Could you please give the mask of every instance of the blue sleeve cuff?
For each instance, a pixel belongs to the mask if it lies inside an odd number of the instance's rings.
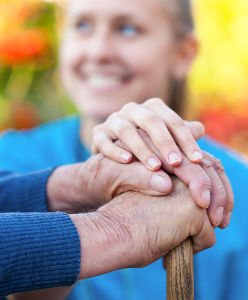
[[[15,293],[53,287],[72,285],[78,278],[80,267],[81,248],[78,233],[75,226],[68,215],[64,213],[58,212],[56,213],[2,213],[0,217],[0,296],[4,296]]]
[[[48,170],[40,171],[36,172],[25,175],[21,175],[13,173],[5,173],[5,175],[0,177],[0,212],[47,212],[47,202],[46,187],[47,181],[54,169],[46,169]]]

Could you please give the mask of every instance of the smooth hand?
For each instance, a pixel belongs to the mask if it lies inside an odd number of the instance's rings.
[[[180,148],[188,159],[193,162],[198,163],[202,160],[203,156],[201,150],[195,141],[204,135],[204,126],[199,122],[186,122],[170,108],[160,98],[154,98],[148,100],[142,104],[138,104],[133,102],[127,104],[119,111],[114,113],[103,123],[95,127],[93,131],[93,149],[94,153],[100,152],[111,159],[121,163],[129,163],[132,159],[132,154],[150,170],[158,170],[161,165],[161,159],[144,141],[138,133],[138,129],[144,130],[148,135],[167,163],[172,166],[176,166],[180,164],[182,160]],[[113,142],[120,140],[125,146],[125,150]]]

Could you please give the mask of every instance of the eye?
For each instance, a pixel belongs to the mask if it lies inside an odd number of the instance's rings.
[[[77,23],[76,26],[79,31],[85,33],[87,33],[91,31],[93,26],[92,27],[92,23],[88,21],[81,21]]]
[[[118,31],[122,34],[126,36],[131,37],[137,35],[139,33],[139,29],[136,26],[132,25],[121,25],[118,27]]]

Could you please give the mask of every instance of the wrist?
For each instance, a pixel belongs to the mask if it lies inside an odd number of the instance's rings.
[[[49,211],[58,211],[56,210],[64,211],[68,213],[76,213],[86,211],[90,209],[95,209],[102,203],[106,202],[105,198],[109,198],[109,196],[104,189],[105,186],[110,186],[105,182],[107,177],[102,173],[103,163],[103,155],[99,154],[90,158],[86,162],[62,166],[57,168],[48,179],[47,188],[47,205]]]
[[[79,279],[83,279],[99,275],[123,268],[130,267],[129,258],[130,247],[131,243],[130,234],[127,229],[116,220],[107,215],[97,212],[83,214],[71,215],[70,216],[78,231],[81,245],[81,262]]]
[[[81,211],[85,201],[86,191],[86,183],[83,175],[79,174],[84,168],[83,164],[76,164],[72,165],[67,165],[56,168],[49,178],[47,184],[47,201],[48,211],[64,211],[68,213],[75,213]]]

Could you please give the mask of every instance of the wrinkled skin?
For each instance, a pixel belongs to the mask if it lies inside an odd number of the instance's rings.
[[[83,279],[105,273],[122,268],[133,267],[143,267],[162,257],[182,242],[189,236],[192,237],[194,252],[196,253],[212,246],[215,242],[215,234],[208,218],[206,210],[198,207],[193,200],[186,186],[177,179],[173,178],[173,189],[171,195],[155,197],[145,195],[135,192],[127,192],[117,197],[94,212],[83,214],[76,214],[70,215],[72,220],[77,228],[79,233],[81,242],[82,263],[80,269],[79,279]],[[54,289],[49,289],[40,293],[40,291],[15,295],[8,298],[17,300],[42,299],[48,296]],[[53,299],[57,300],[62,299],[70,292],[71,287],[59,288],[56,295],[53,294]],[[103,254],[100,257],[99,252]]]

